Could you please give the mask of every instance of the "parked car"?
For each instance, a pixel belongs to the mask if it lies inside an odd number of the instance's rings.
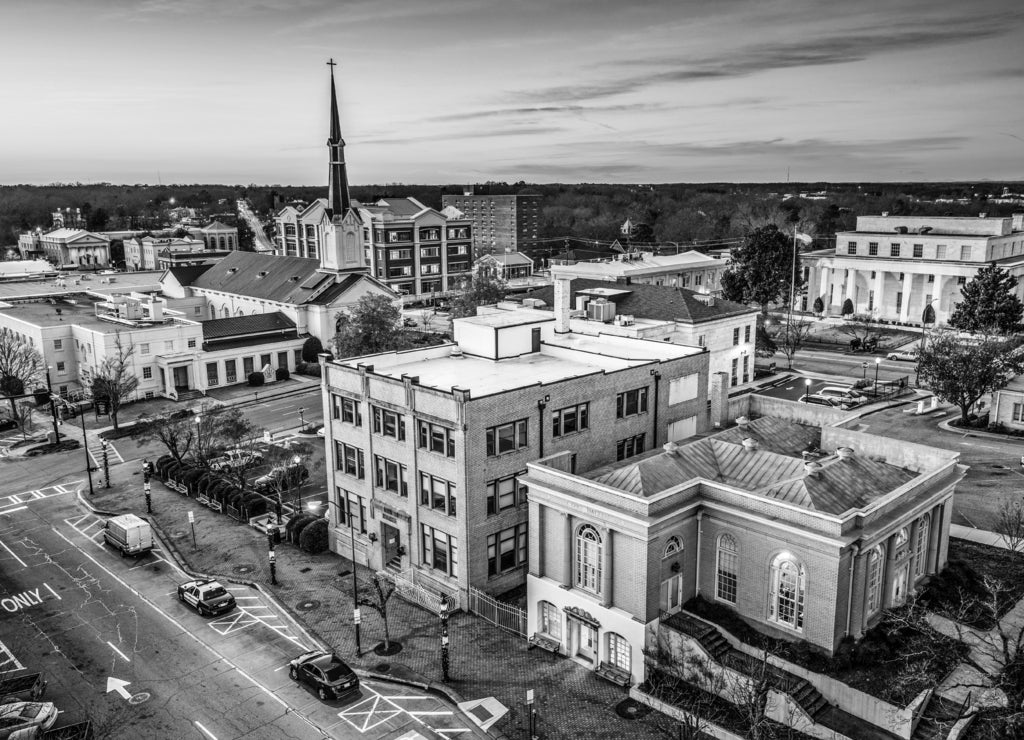
[[[919,358],[918,350],[914,349],[915,350],[901,350],[888,353],[887,359],[890,360],[917,362]]]
[[[866,397],[859,392],[849,387],[831,386],[827,386],[818,390],[814,395],[838,399],[847,405],[851,407],[859,405],[865,401]]]
[[[294,680],[308,685],[315,691],[321,700],[345,698],[359,691],[359,680],[354,671],[335,654],[322,651],[308,651],[289,662],[289,676]]]
[[[260,491],[267,491],[278,486],[289,488],[299,485],[310,477],[309,470],[301,462],[289,465],[279,465],[274,467],[267,473],[257,478],[254,482],[254,487]]]
[[[200,579],[186,581],[177,587],[177,593],[179,600],[193,607],[202,616],[216,615],[230,611],[236,607],[236,599],[216,580]]]
[[[6,740],[10,738],[35,738],[39,732],[50,729],[56,722],[58,717],[58,710],[52,702],[16,702],[0,705],[0,740]]]
[[[228,471],[233,469],[244,468],[259,464],[263,461],[263,454],[255,450],[235,450],[227,450],[224,454],[214,459],[210,463],[210,468],[219,471]]]
[[[814,394],[806,394],[800,397],[799,402],[804,403],[820,405],[844,409],[849,407],[843,400],[836,398]]]
[[[16,420],[8,417],[0,419],[0,431],[7,431],[19,428]]]
[[[417,325],[417,321],[410,317],[404,317],[402,321],[403,327],[410,328],[415,328]]]
[[[123,514],[111,518],[106,521],[103,531],[104,541],[119,551],[122,557],[130,555],[134,557],[151,551],[155,545],[151,526],[149,522],[134,514]]]

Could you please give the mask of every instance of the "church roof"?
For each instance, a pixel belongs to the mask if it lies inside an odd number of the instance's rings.
[[[764,417],[679,447],[675,452],[655,451],[624,465],[606,466],[585,475],[599,483],[647,497],[694,479],[717,483],[810,510],[836,515],[865,506],[915,478],[915,472],[882,461],[855,454],[845,459],[836,455],[818,458],[816,474],[808,475],[804,467],[803,450],[816,450],[822,441],[819,428],[770,417]]]
[[[209,320],[202,322],[204,340],[207,341],[244,335],[295,332],[296,324],[281,312],[272,313],[248,315]]]
[[[204,233],[207,232],[221,231],[225,232],[234,231],[235,227],[229,226],[219,221],[215,220],[201,229]]]
[[[645,319],[696,323],[756,312],[753,308],[716,297],[710,300],[693,291],[683,288],[634,283],[628,285],[593,279],[576,278],[571,281],[571,305],[575,305],[576,295],[586,295],[588,291],[596,291],[593,297],[600,297],[600,291],[616,290],[617,295],[609,299],[616,304],[616,313],[630,315]],[[554,287],[549,285],[527,293],[524,297],[541,299],[550,306],[554,304]]]
[[[191,266],[175,266],[168,269],[167,272],[174,277],[177,282],[182,286],[189,286],[201,275],[211,268],[211,263]]]

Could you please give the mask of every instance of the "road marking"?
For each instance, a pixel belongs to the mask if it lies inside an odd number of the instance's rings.
[[[205,727],[197,720],[194,720],[194,724],[204,733],[212,740],[217,740],[216,736]]]
[[[20,563],[23,568],[27,568],[27,565],[2,541],[0,541],[0,546],[3,546],[6,551],[19,563]]]
[[[13,596],[0,599],[0,607],[10,613],[14,613],[26,608],[41,604],[43,600],[39,593],[38,587],[36,590],[22,592]]]
[[[62,597],[54,591],[52,587],[51,587],[46,583],[42,584],[51,592],[51,594],[59,600],[62,600]]]
[[[7,514],[27,509],[28,507],[24,505],[18,507],[2,510],[0,510],[0,515]]]
[[[125,687],[131,683],[114,677],[108,677],[107,684],[106,693],[110,693],[112,691],[116,691],[123,699],[130,699],[131,695]]]
[[[109,641],[107,641],[108,646],[113,650],[119,654],[126,662],[131,662],[127,655],[126,655],[114,645]]]
[[[76,481],[67,485],[55,485],[44,488],[21,492],[0,497],[0,502],[7,501],[7,505],[19,505],[67,493],[69,492],[69,486],[76,485],[82,481]]]
[[[0,674],[17,670],[21,670],[25,667],[21,664],[4,644],[0,641]]]

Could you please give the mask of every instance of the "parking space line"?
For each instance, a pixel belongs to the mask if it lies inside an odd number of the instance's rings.
[[[0,545],[19,563],[20,563],[23,568],[28,568],[24,561],[19,557],[0,539]]]

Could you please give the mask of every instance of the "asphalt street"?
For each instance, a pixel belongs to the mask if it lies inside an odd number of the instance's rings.
[[[102,542],[103,519],[80,506],[75,493],[81,481],[0,495],[0,673],[20,669],[43,671],[49,683],[46,697],[62,711],[59,726],[92,718],[100,738],[252,738],[407,738],[443,736],[429,727],[459,731],[463,723],[449,705],[414,688],[365,681],[359,696],[344,702],[321,702],[311,691],[288,678],[287,660],[315,645],[298,624],[259,591],[244,585],[226,584],[238,600],[237,610],[218,617],[202,618],[176,598],[176,585],[188,579],[161,548],[137,559],[123,559]]]

